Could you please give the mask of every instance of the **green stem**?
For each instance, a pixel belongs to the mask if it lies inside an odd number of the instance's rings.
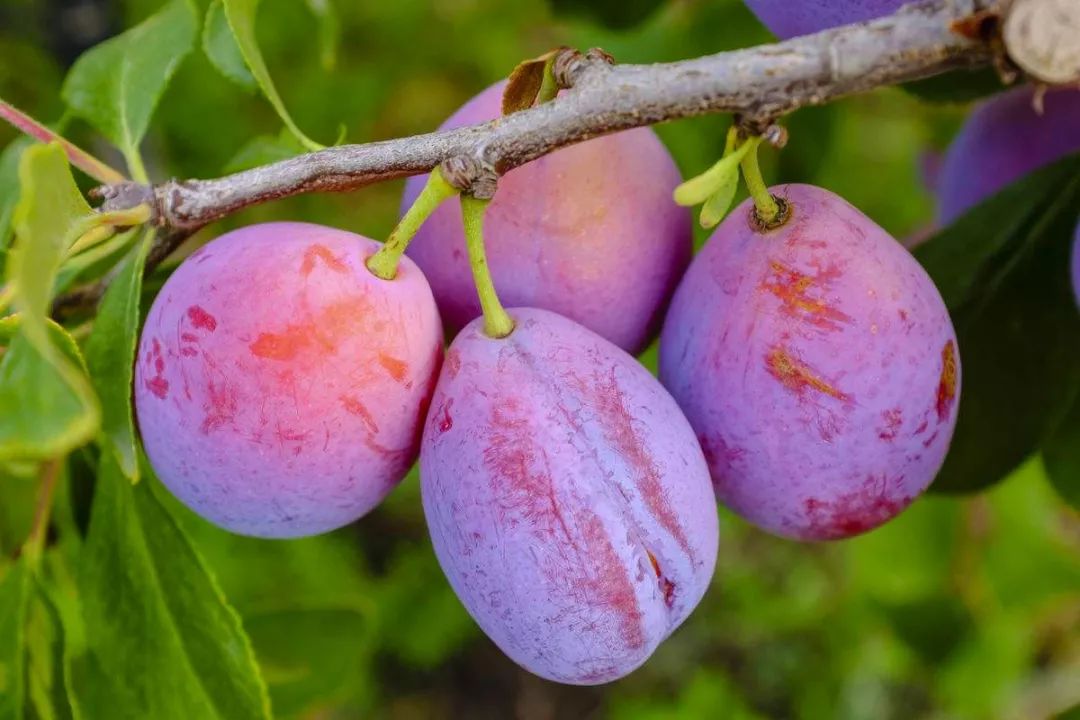
[[[768,227],[775,223],[781,211],[779,205],[770,193],[763,179],[757,157],[757,149],[763,139],[759,137],[755,137],[746,141],[754,144],[742,159],[741,166],[748,191],[754,202],[758,217],[764,226]]]
[[[477,199],[471,196],[462,195],[460,200],[465,233],[470,263],[484,318],[484,332],[491,338],[502,338],[507,336],[514,330],[514,322],[504,308],[497,296],[487,263],[483,237],[483,226],[484,214],[490,201]]]
[[[9,284],[5,286],[0,286],[0,317],[4,317],[9,306],[15,295],[15,288],[14,284]]]
[[[437,166],[430,174],[429,178],[421,192],[391,233],[382,248],[369,258],[366,264],[371,273],[385,280],[391,280],[396,276],[397,268],[400,258],[422,224],[444,200],[460,192],[446,180]]]
[[[129,148],[122,152],[132,177],[134,181],[144,184],[148,184],[149,180],[142,158],[137,148]]]
[[[53,499],[60,474],[62,461],[56,458],[42,463],[39,474],[40,482],[30,533],[23,547],[23,554],[29,559],[32,564],[36,565],[40,558],[43,550],[53,503]]]

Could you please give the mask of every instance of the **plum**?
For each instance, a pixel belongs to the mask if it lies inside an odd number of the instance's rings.
[[[151,464],[165,485],[186,505],[211,522],[237,533],[263,537],[294,537],[330,531],[367,513],[397,484],[417,457],[421,427],[442,357],[441,324],[432,294],[419,268],[404,259],[393,281],[377,279],[363,264],[380,243],[341,230],[304,223],[270,223],[247,227],[221,236],[194,253],[170,277],[153,303],[141,336],[135,375],[135,397],[139,429]]]
[[[1040,116],[1033,107],[1033,90],[1029,87],[1021,87],[995,96],[983,102],[969,117],[947,151],[940,174],[938,189],[938,220],[943,226],[951,223],[971,208],[1024,175],[1080,149],[1080,90],[1060,89],[1047,92],[1043,98],[1044,112]]]
[[[423,504],[437,557],[453,588],[478,624],[507,655],[530,672],[562,683],[597,684],[617,679],[640,666],[699,602],[711,579],[718,546],[718,519],[705,460],[686,419],[660,383],[629,355],[579,324],[543,309],[510,309],[516,328],[503,340],[485,336],[480,319],[467,324],[449,348],[425,426],[420,459]]]
[[[682,179],[672,159],[651,129],[639,128],[584,142],[543,157],[507,173],[500,180],[498,190],[486,213],[485,232],[488,259],[497,291],[507,305],[533,306],[557,312],[582,324],[633,354],[641,350],[655,335],[674,287],[689,261],[692,247],[690,215],[672,201],[672,192]],[[448,202],[428,218],[406,251],[428,277],[445,323],[454,331],[481,314],[466,253],[459,205]],[[498,83],[474,97],[441,126],[446,130],[499,117],[503,83]],[[408,179],[402,208],[414,202],[427,176]]]
[[[743,517],[774,534],[801,540],[841,539],[869,530],[894,517],[929,485],[943,462],[955,425],[960,385],[960,365],[955,334],[942,298],[924,270],[901,245],[859,211],[827,190],[807,185],[781,185],[771,191],[790,205],[792,217],[778,229],[763,234],[751,228],[749,200],[723,222],[691,265],[670,307],[660,341],[660,378],[684,410],[703,447],[719,499]]]
[[[745,0],[748,7],[769,30],[782,39],[809,34],[837,26],[874,19],[893,13],[910,0]]]

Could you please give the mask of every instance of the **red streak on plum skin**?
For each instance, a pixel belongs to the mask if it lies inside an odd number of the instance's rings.
[[[869,477],[865,480],[861,487],[851,492],[842,494],[831,500],[808,498],[803,503],[809,522],[807,533],[808,539],[825,540],[846,538],[875,528],[900,513],[914,499],[909,496],[889,497],[887,488],[880,478]]]
[[[459,351],[451,349],[446,356],[446,365],[449,376],[452,379],[456,378],[461,368],[461,359]]]
[[[769,273],[759,287],[777,297],[781,302],[781,307],[785,314],[795,317],[824,330],[835,331],[842,329],[841,325],[852,323],[852,317],[831,306],[823,299],[811,296],[809,291],[815,287],[827,287],[829,283],[840,276],[840,271],[834,267],[824,269],[814,276],[807,275],[776,261],[771,261],[769,267]]]
[[[335,353],[344,339],[360,334],[371,334],[377,332],[376,328],[366,326],[364,316],[366,308],[364,296],[355,296],[332,303],[314,315],[297,322],[289,323],[281,330],[276,332],[261,332],[249,346],[250,353],[256,357],[286,362],[294,360],[302,353],[312,350]],[[401,363],[403,371],[408,367]]]
[[[348,272],[348,266],[333,254],[331,250],[324,245],[320,244],[313,244],[306,249],[303,258],[300,269],[301,275],[308,276],[312,272],[316,264],[316,261],[321,260],[328,269],[338,273],[344,273]]]
[[[950,340],[942,349],[942,372],[937,391],[936,408],[939,422],[945,422],[948,418],[956,397],[957,369],[956,351],[954,343]]]
[[[365,405],[359,400],[352,396],[342,396],[341,401],[346,411],[361,418],[368,430],[373,433],[377,433],[379,429],[375,419]]]
[[[805,397],[807,392],[812,390],[845,402],[851,401],[850,396],[839,390],[820,376],[813,368],[797,359],[785,347],[777,346],[771,349],[766,356],[765,361],[767,371],[786,388],[801,397]]]
[[[893,408],[883,412],[884,427],[879,430],[879,438],[886,441],[894,441],[899,434],[902,424],[902,411],[898,408]]]
[[[626,646],[631,649],[641,648],[646,643],[640,620],[642,616],[632,584],[628,576],[628,569],[624,567],[611,542],[599,517],[588,509],[582,508],[577,519],[589,555],[596,560],[590,565],[598,570],[597,574],[588,576],[586,583],[589,598],[594,604],[613,608],[621,619],[621,632]]]
[[[574,557],[567,558],[575,567],[543,567],[554,585],[560,585],[567,574],[577,581],[586,603],[593,606],[612,608],[620,619],[620,631],[628,647],[635,649],[642,647],[645,641],[641,622],[642,613],[638,605],[633,585],[598,516],[590,510],[575,503],[567,509],[560,503],[548,464],[546,449],[536,446],[535,435],[518,399],[502,398],[492,409],[491,422],[492,434],[483,455],[502,511],[520,512],[544,538],[562,535]]]
[[[592,385],[593,397],[597,410],[601,416],[604,435],[633,469],[637,480],[637,486],[651,511],[661,524],[675,539],[691,560],[695,559],[695,554],[676,515],[670,506],[662,486],[660,471],[654,459],[646,450],[647,446],[634,427],[632,418],[625,404],[624,394],[612,370],[608,378],[595,377]]]
[[[380,353],[378,359],[380,366],[384,368],[393,379],[399,382],[403,381],[407,374],[408,368],[407,364],[400,360],[384,353]]]
[[[144,383],[148,390],[159,399],[164,399],[168,396],[169,383],[163,376],[165,365],[160,343],[155,337],[152,341],[152,345],[150,353],[147,357],[148,364],[153,364],[155,375]]]
[[[215,317],[209,313],[199,305],[193,305],[187,309],[187,315],[194,327],[200,329],[204,329],[214,333],[217,327],[217,321]]]

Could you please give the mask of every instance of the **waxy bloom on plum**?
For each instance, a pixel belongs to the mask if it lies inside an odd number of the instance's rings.
[[[420,465],[423,503],[436,554],[453,588],[481,627],[506,654],[534,674],[564,683],[595,684],[616,680],[640,666],[697,605],[712,578],[718,545],[717,513],[704,458],[687,421],[661,384],[630,356],[591,331],[563,317],[538,309],[510,310],[518,326],[506,339],[485,336],[479,319],[464,328],[448,350],[424,431]]]
[[[661,340],[660,377],[689,417],[705,452],[719,499],[742,516],[773,533],[802,540],[839,539],[870,530],[897,515],[930,484],[944,460],[955,424],[960,390],[960,364],[955,334],[941,296],[925,271],[901,245],[854,207],[827,190],[805,185],[782,185],[772,190],[791,207],[791,219],[775,230],[759,233],[748,220],[752,207],[748,200],[721,224],[692,265],[673,299]]]
[[[136,364],[135,395],[139,427],[149,459],[162,481],[179,499],[207,520],[238,533],[266,537],[295,537],[333,530],[367,513],[400,481],[417,456],[420,428],[441,361],[442,333],[435,303],[421,271],[405,259],[393,281],[380,280],[363,265],[380,244],[341,230],[301,223],[274,223],[252,226],[223,235],[197,251],[175,271],[156,298],[143,330]]]

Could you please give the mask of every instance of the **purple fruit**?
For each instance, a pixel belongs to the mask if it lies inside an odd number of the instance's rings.
[[[1064,89],[1047,92],[1044,98],[1044,113],[1040,116],[1033,107],[1032,88],[1022,87],[995,96],[981,104],[969,117],[947,152],[940,176],[938,217],[941,224],[949,224],[975,205],[1032,171],[1080,149],[1080,90]]]
[[[669,298],[691,256],[691,230],[689,213],[675,204],[671,194],[682,178],[668,153],[651,129],[640,128],[592,140],[552,153],[502,176],[496,196],[486,212],[485,235],[488,258],[497,291],[507,305],[537,307],[557,312],[582,324],[633,354],[641,350],[654,337]],[[445,322],[453,331],[481,314],[467,258],[459,205],[447,202],[425,223],[408,248],[408,254],[427,275]],[[441,127],[446,130],[499,117],[503,83],[497,83],[469,101]],[[403,200],[404,209],[414,201],[427,177],[409,178]]]
[[[814,33],[829,28],[877,18],[893,13],[910,0],[745,0],[746,4],[762,23],[781,39]]]
[[[142,333],[134,380],[139,429],[150,461],[165,485],[183,502],[209,521],[238,533],[266,537],[295,537],[327,531],[351,522],[372,509],[397,484],[416,458],[422,421],[440,363],[442,333],[435,303],[421,271],[405,259],[394,281],[377,279],[363,263],[380,245],[372,240],[336,229],[301,223],[270,223],[226,233],[192,255],[171,275],[153,304]]]
[[[423,504],[437,556],[453,588],[476,621],[507,655],[534,674],[564,683],[599,684],[622,677],[641,665],[698,603],[711,580],[718,544],[717,515],[706,464],[692,431],[673,399],[635,359],[589,330],[554,313],[536,309],[512,309],[516,330],[503,340],[485,336],[480,319],[465,327],[448,350],[424,431],[421,458]]]
[[[827,190],[805,185],[785,185],[771,190],[793,207],[790,221],[765,235],[751,229],[748,219],[752,205],[746,202],[721,224],[689,269],[674,298],[659,345],[661,379],[686,413],[706,453],[718,498],[748,520],[776,534],[802,540],[838,539],[870,530],[896,515],[930,484],[944,459],[955,424],[960,384],[960,367],[954,330],[941,297],[927,274],[901,245],[855,208]]]

